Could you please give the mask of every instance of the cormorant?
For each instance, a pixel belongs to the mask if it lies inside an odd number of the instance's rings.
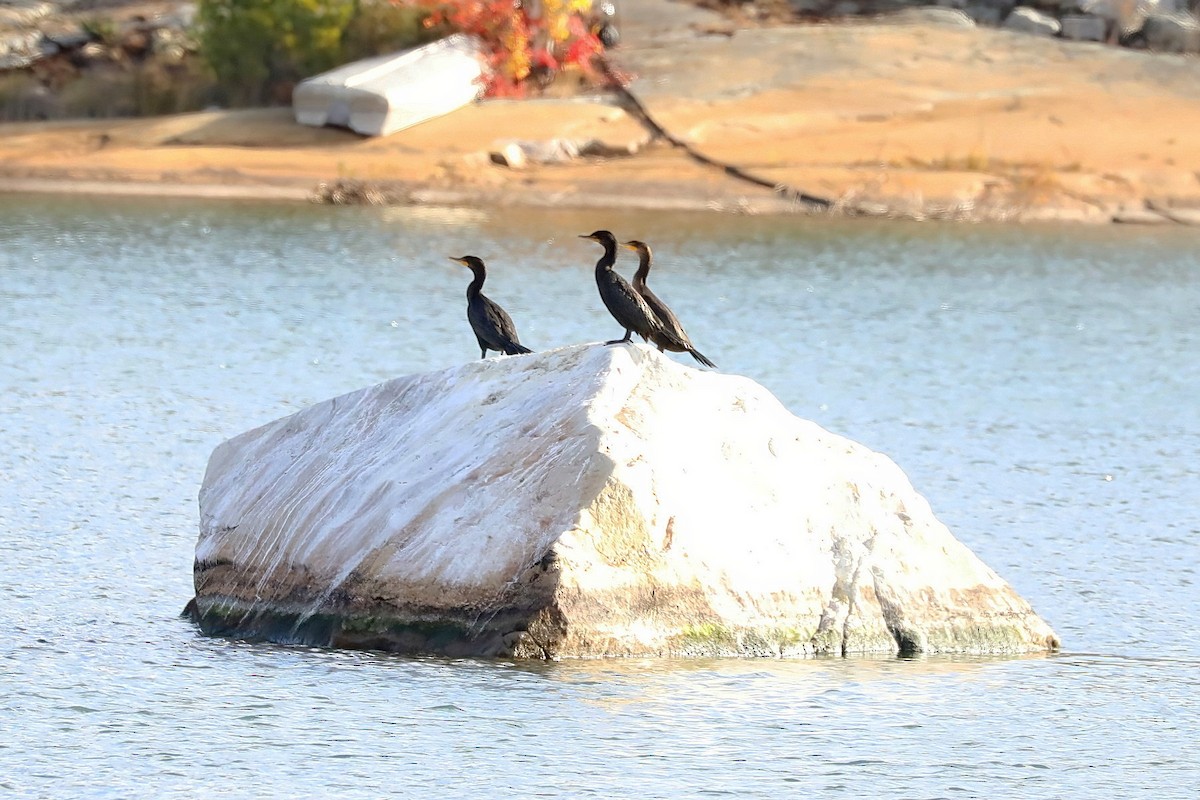
[[[579,236],[600,243],[605,249],[604,255],[596,262],[595,276],[600,295],[607,309],[625,330],[625,338],[608,341],[605,345],[630,342],[632,333],[636,332],[645,339],[659,337],[683,347],[683,343],[675,340],[673,335],[663,329],[656,316],[639,294],[613,269],[616,259],[617,240],[613,234],[606,230],[597,230],[591,234]]]
[[[673,334],[673,340],[666,337],[650,337],[657,346],[660,352],[664,349],[674,352],[688,352],[701,364],[715,369],[715,364],[694,348],[685,330],[671,309],[649,289],[646,283],[652,260],[652,252],[648,245],[638,240],[631,240],[620,245],[639,254],[639,265],[632,282],[632,287],[642,298],[656,316],[663,329]],[[684,345],[679,346],[674,340]]]
[[[473,256],[465,256],[460,258],[450,257],[450,259],[471,269],[474,277],[467,289],[467,317],[481,349],[481,358],[486,358],[486,352],[490,349],[509,355],[532,353],[530,349],[520,344],[514,323],[504,309],[481,292],[486,276],[486,267],[480,258]]]

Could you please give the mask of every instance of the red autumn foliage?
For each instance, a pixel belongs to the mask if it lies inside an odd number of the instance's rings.
[[[410,2],[429,11],[425,25],[474,35],[483,42],[488,54],[490,72],[485,93],[491,97],[522,97],[528,93],[531,76],[543,82],[568,65],[576,65],[590,82],[600,85],[605,82],[604,74],[592,62],[605,49],[585,17],[583,9],[591,9],[587,0],[542,0],[535,16],[523,0],[391,0],[398,3]]]

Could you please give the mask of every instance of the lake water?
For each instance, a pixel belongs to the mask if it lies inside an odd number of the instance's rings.
[[[0,197],[0,797],[280,797],[1193,798],[1200,795],[1200,467],[1200,235],[1187,229],[957,226],[588,212],[349,209],[176,201]],[[444,368],[479,357],[464,316],[467,271],[445,257],[478,254],[493,267],[487,291],[513,314],[524,342],[536,349],[616,337],[620,331],[598,301],[591,270],[600,248],[575,236],[602,227],[652,243],[657,255],[653,285],[677,310],[699,348],[726,370],[759,380],[796,413],[894,457],[954,533],[1023,594],[1063,637],[1063,653],[1031,658],[822,659],[810,661],[601,661],[540,664],[426,659],[245,644],[204,637],[177,615],[190,596],[197,493],[209,453],[223,439],[323,399],[406,373]]]

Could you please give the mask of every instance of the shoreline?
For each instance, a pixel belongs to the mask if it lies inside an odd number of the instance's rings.
[[[1081,214],[1075,206],[997,207],[982,210],[935,205],[926,209],[892,208],[879,204],[857,208],[815,209],[767,192],[753,198],[743,195],[680,196],[682,192],[635,197],[613,192],[581,192],[546,194],[537,190],[495,190],[439,188],[415,186],[357,184],[347,188],[319,180],[314,186],[222,183],[168,183],[147,180],[75,179],[64,177],[0,177],[0,195],[32,194],[73,196],[165,198],[252,202],[281,202],[314,205],[411,206],[426,207],[632,210],[636,211],[851,218],[976,223],[1027,224],[1126,224],[1200,227],[1200,208],[1159,206],[1149,199],[1143,206],[1126,204],[1092,214]],[[381,202],[322,200],[321,194],[330,190],[347,195],[372,194],[389,198]]]
[[[217,184],[169,184],[133,181],[74,180],[59,178],[16,178],[0,177],[0,194],[32,194],[87,195],[119,197],[169,197],[222,200],[273,201],[286,201],[311,203],[311,193],[298,188]]]
[[[1200,225],[1200,152],[1191,147],[1188,132],[1200,128],[1200,60],[972,28],[877,24],[751,28],[716,37],[671,21],[657,29],[648,21],[615,53],[620,69],[636,76],[626,97],[601,93],[567,98],[481,101],[383,138],[364,138],[347,131],[298,125],[290,108],[207,111],[165,117],[0,124],[0,192],[78,194],[411,205],[606,208],[745,214],[804,214],[1005,223],[1052,222]],[[514,142],[536,148],[563,142],[587,146],[586,155],[507,165],[502,155]],[[803,194],[829,199],[832,210],[819,211],[791,198]]]

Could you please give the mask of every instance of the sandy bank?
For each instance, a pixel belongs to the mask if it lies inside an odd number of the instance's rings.
[[[621,66],[637,76],[631,88],[662,126],[703,154],[759,177],[828,198],[841,210],[924,218],[1162,222],[1200,223],[1200,155],[1186,134],[1200,128],[1200,64],[1194,59],[1032,37],[996,30],[857,24],[754,29],[718,36],[692,30],[692,39],[656,42],[652,32],[620,51]],[[771,190],[737,179],[658,139],[612,95],[563,100],[488,101],[382,139],[364,139],[344,131],[298,127],[287,109],[210,112],[140,120],[8,124],[0,127],[0,191],[102,191],[229,197],[309,198],[318,184],[345,181],[378,186],[394,202],[715,209],[751,213],[780,213],[804,209]],[[542,141],[555,138],[595,140],[636,154],[514,169],[492,163],[489,153],[501,139]]]

